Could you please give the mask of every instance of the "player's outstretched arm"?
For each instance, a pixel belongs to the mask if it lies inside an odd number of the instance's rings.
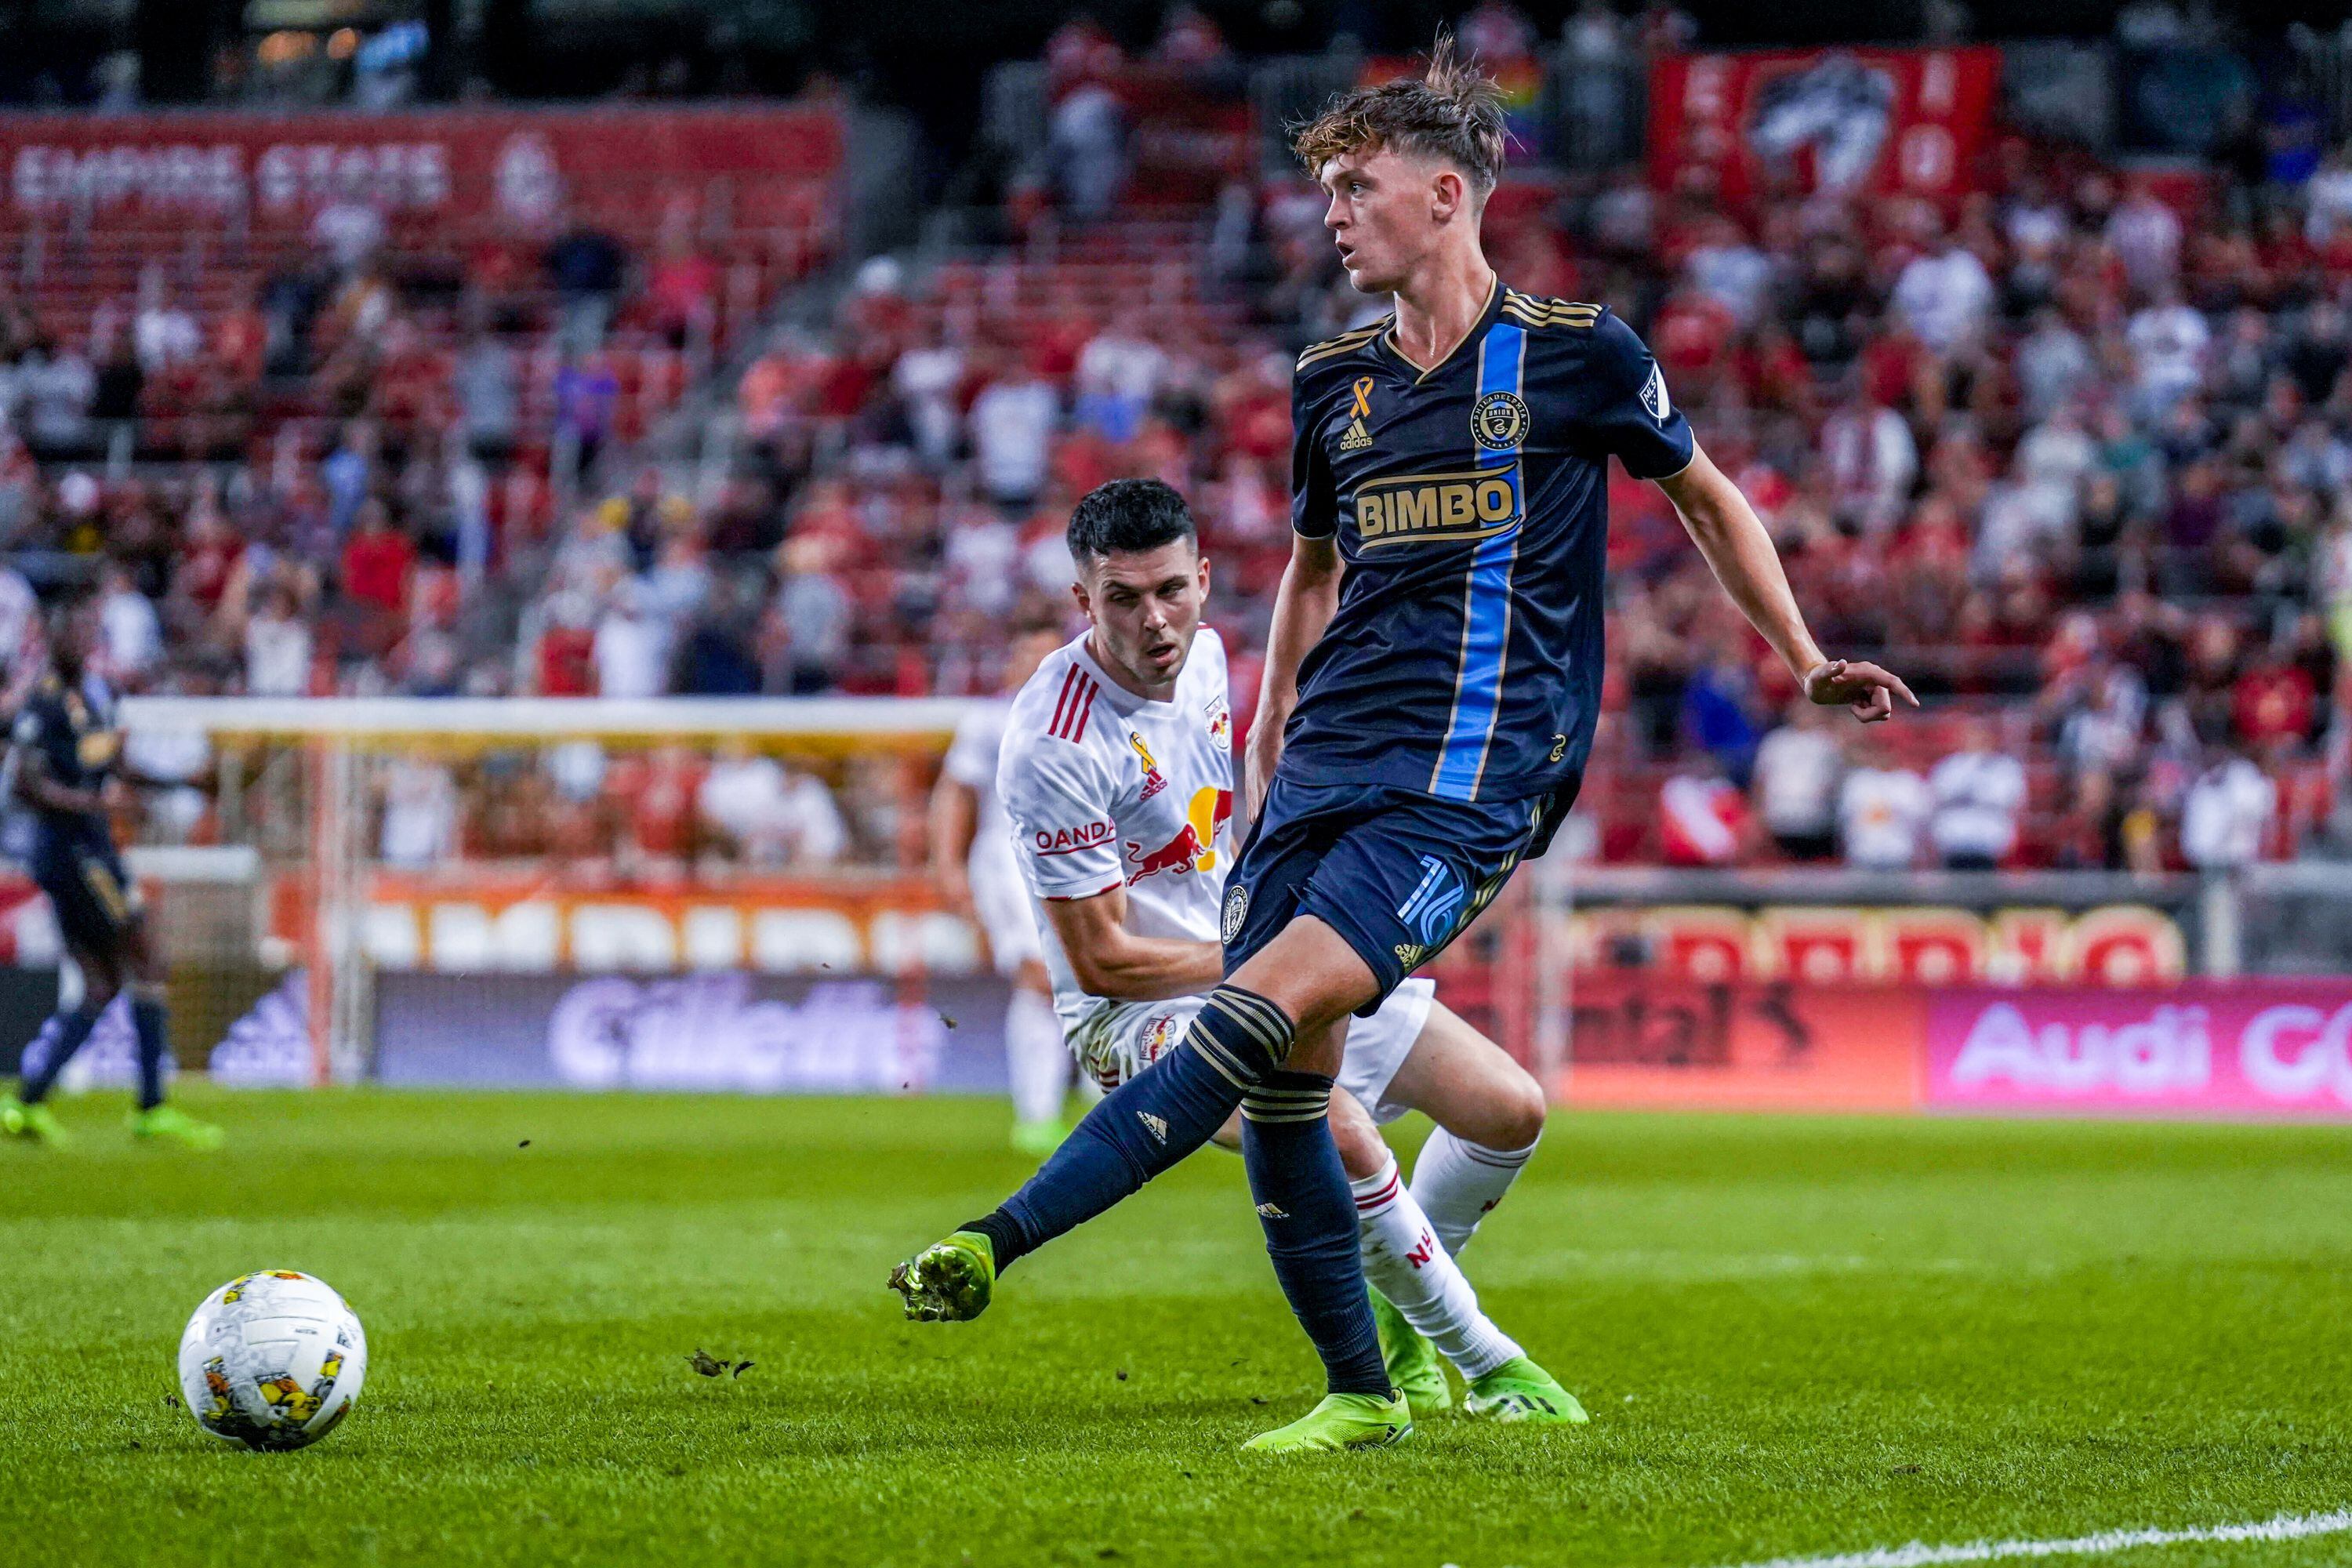
[[[1738,486],[1694,445],[1692,460],[1681,472],[1658,480],[1721,584],[1752,625],[1802,684],[1809,699],[1817,704],[1847,706],[1861,722],[1878,722],[1891,717],[1897,700],[1916,708],[1918,701],[1902,679],[1872,663],[1825,659],[1808,631],[1770,537]]]
[[[1304,658],[1322,636],[1337,611],[1341,573],[1341,560],[1333,538],[1293,533],[1293,552],[1279,586],[1272,616],[1259,700],[1252,725],[1245,760],[1245,822],[1256,819],[1281,752],[1283,732],[1297,698],[1297,673]]]
[[[1127,928],[1127,898],[1123,885],[1085,898],[1047,900],[1042,903],[1080,987],[1092,995],[1120,1001],[1160,1000],[1209,992],[1223,982],[1223,949],[1217,942],[1139,935]]]

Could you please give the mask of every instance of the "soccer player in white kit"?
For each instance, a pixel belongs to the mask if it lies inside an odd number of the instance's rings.
[[[1234,856],[1233,737],[1224,648],[1216,632],[1197,625],[1209,575],[1181,497],[1157,480],[1119,480],[1091,492],[1072,518],[1071,534],[1090,632],[1045,657],[1013,700],[1004,724],[995,790],[1011,819],[1013,852],[1034,898],[1055,1010],[1071,1052],[1107,1091],[1126,1081],[1178,1043],[1222,975],[1221,910],[1226,869]],[[1334,1136],[1356,1197],[1362,1257],[1391,1378],[1419,1415],[1453,1402],[1437,1354],[1462,1373],[1472,1414],[1502,1419],[1582,1421],[1582,1409],[1486,1317],[1454,1257],[1531,1156],[1546,1110],[1540,1087],[1503,1051],[1436,1001],[1432,981],[1415,978],[1349,1030],[1331,1112]],[[1413,1108],[1438,1121],[1408,1188],[1378,1127]],[[1230,1123],[1218,1141],[1236,1147],[1239,1131]]]
[[[1063,638],[1062,626],[1042,616],[1024,621],[1014,628],[997,700],[974,704],[957,728],[930,801],[931,876],[948,907],[974,920],[985,934],[994,967],[1013,985],[1003,1026],[1014,1118],[1012,1142],[1018,1151],[1041,1158],[1057,1145],[1067,1130],[1061,1118],[1072,1073],[1027,892],[1014,858],[1011,828],[997,793],[998,756],[1013,697]]]

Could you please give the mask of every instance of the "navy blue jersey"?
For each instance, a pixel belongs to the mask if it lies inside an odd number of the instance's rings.
[[[113,694],[103,679],[88,675],[79,688],[70,688],[53,674],[42,680],[19,711],[12,736],[20,752],[37,757],[48,778],[68,788],[95,790],[102,785],[117,763],[121,745]],[[110,834],[105,816],[100,813],[62,813],[34,805],[36,816],[45,835],[74,834],[110,842]]]
[[[1284,770],[1303,782],[1380,783],[1465,802],[1512,800],[1554,790],[1583,769],[1601,690],[1607,458],[1616,456],[1637,479],[1672,476],[1692,460],[1693,437],[1639,336],[1602,307],[1532,298],[1497,284],[1473,330],[1443,363],[1422,373],[1390,341],[1391,317],[1309,349],[1300,357],[1294,384],[1293,527],[1306,536],[1335,537],[1345,565],[1338,613],[1300,668],[1298,702],[1286,731]]]

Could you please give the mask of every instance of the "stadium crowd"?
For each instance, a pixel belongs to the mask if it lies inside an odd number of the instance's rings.
[[[680,345],[708,314],[716,272],[685,243],[635,259],[572,236],[539,257],[486,255],[426,288],[321,218],[314,253],[206,322],[175,305],[161,275],[88,323],[46,321],[0,298],[1,648],[26,645],[36,589],[89,581],[103,597],[108,668],[132,690],[583,695],[987,692],[1010,617],[1069,581],[1060,529],[1075,497],[1108,477],[1151,473],[1182,488],[1199,513],[1243,706],[1287,543],[1288,374],[1297,350],[1379,313],[1345,285],[1306,181],[1234,182],[1204,210],[1139,205],[1116,135],[1085,134],[1118,72],[1214,68],[1222,47],[1196,16],[1152,59],[1076,26],[1048,55],[1057,142],[1049,178],[1008,200],[1009,247],[917,267],[866,260],[824,331],[778,333],[735,385],[740,462],[692,494],[628,466],[611,349]],[[2352,155],[2336,153],[2302,183],[2114,170],[2072,151],[2009,139],[1957,205],[1775,192],[1733,205],[1705,186],[1524,171],[1495,196],[1488,252],[1523,291],[1608,302],[1648,338],[1705,445],[1766,516],[1822,645],[1897,668],[1931,703],[1925,718],[1858,735],[1819,722],[1710,584],[1659,491],[1614,478],[1606,719],[1587,795],[1594,854],[1678,863],[2183,867],[2294,854],[2325,837],[2346,759],[2342,710],[2352,625]],[[587,758],[576,750],[522,770],[574,813],[529,811],[488,764],[395,784],[383,821],[387,858],[686,841],[781,866],[911,854],[887,772],[833,777],[845,812],[805,774],[738,759]],[[1588,6],[1571,25],[1580,50],[1635,52],[1675,33]],[[1489,57],[1535,45],[1507,8],[1486,6],[1464,31]],[[291,378],[322,410],[264,440],[256,419]],[[555,300],[537,337],[512,331],[523,293]],[[140,457],[200,460],[101,462],[118,429]],[[552,367],[535,403],[520,360]]]

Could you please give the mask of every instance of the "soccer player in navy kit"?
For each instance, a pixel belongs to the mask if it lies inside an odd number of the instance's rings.
[[[26,702],[13,725],[15,794],[36,818],[30,871],[54,907],[60,933],[83,978],[83,996],[74,1007],[60,1007],[25,1052],[18,1095],[0,1095],[0,1132],[33,1142],[61,1143],[66,1136],[46,1101],[60,1073],[127,982],[137,1046],[140,1087],[130,1125],[134,1137],[208,1151],[221,1144],[222,1131],[163,1102],[163,1073],[167,1051],[163,969],[152,948],[137,888],[114,847],[105,804],[106,786],[120,770],[121,735],[115,721],[115,696],[104,679],[86,666],[99,634],[94,605],[86,601],[58,615],[53,623],[51,668]]]
[[[1887,719],[1908,688],[1874,665],[1824,659],[1806,629],[1769,535],[1736,487],[1699,450],[1645,347],[1604,308],[1532,298],[1505,287],[1482,255],[1477,222],[1501,166],[1505,130],[1495,88],[1441,42],[1425,77],[1349,92],[1297,135],[1296,150],[1329,196],[1326,220],[1355,289],[1393,297],[1392,313],[1304,353],[1294,382],[1294,553],[1279,593],[1248,761],[1249,834],[1222,910],[1226,974],[1177,1049],[1101,1102],[1047,1164],[1008,1204],[910,1260],[931,1316],[974,1316],[1009,1261],[1109,1206],[1206,1140],[1238,1102],[1253,1193],[1279,1283],[1325,1363],[1328,1394],[1309,1415],[1250,1443],[1271,1452],[1383,1446],[1411,1432],[1410,1414],[1388,1384],[1349,1232],[1349,1197],[1325,1116],[1350,1015],[1364,1015],[1465,927],[1525,858],[1542,852],[1580,784],[1600,700],[1607,459],[1664,487],[1725,589],[1817,703],[1847,707],[1864,723]]]

